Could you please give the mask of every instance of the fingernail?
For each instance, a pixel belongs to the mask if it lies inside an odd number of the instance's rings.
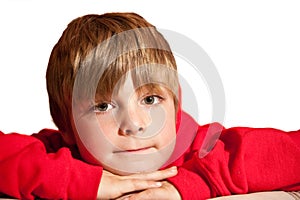
[[[163,185],[162,184],[161,182],[155,182],[154,185],[155,187],[159,187]]]
[[[177,172],[177,168],[178,167],[174,166],[170,168],[170,171],[173,173]]]

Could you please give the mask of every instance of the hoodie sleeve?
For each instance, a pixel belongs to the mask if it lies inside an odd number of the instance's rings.
[[[0,196],[3,195],[20,199],[34,199],[37,197],[44,199],[96,199],[97,192],[102,172],[102,168],[98,166],[93,166],[73,158],[69,149],[64,147],[53,153],[47,153],[46,149],[43,143],[35,137],[13,133],[9,134],[4,134],[0,131],[0,175],[1,179],[0,184]]]
[[[200,149],[198,144],[198,149],[193,151],[190,159],[186,160],[179,168],[178,175],[169,179],[169,180],[179,191],[183,199],[205,199],[218,196],[222,196],[236,194],[242,194],[263,191],[281,190],[290,191],[300,191],[300,174],[299,170],[300,162],[300,131],[286,132],[279,130],[268,128],[246,128],[238,127],[225,130],[223,130],[213,149],[203,158],[199,158]]]

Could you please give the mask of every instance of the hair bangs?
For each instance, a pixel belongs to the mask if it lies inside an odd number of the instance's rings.
[[[173,92],[177,98],[178,92],[178,80],[177,73],[173,66],[170,63],[168,59],[169,52],[156,49],[140,49],[142,50],[132,51],[118,57],[103,73],[98,82],[96,92],[97,97],[101,96],[106,97],[111,96],[114,92],[118,91],[128,77],[132,79],[135,89],[141,88],[144,86],[146,86],[154,89],[158,85],[162,86]]]

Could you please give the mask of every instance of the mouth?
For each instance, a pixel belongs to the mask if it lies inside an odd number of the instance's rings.
[[[115,151],[114,153],[130,154],[132,153],[133,154],[144,154],[156,152],[156,148],[152,147],[146,147],[144,148],[130,149]]]

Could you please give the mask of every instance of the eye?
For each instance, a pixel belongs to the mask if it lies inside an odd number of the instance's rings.
[[[111,104],[109,103],[100,103],[98,104],[93,107],[94,112],[98,113],[102,113],[107,112],[115,107]]]
[[[152,105],[160,103],[162,99],[161,97],[153,95],[145,97],[142,101],[142,103],[148,105]]]

